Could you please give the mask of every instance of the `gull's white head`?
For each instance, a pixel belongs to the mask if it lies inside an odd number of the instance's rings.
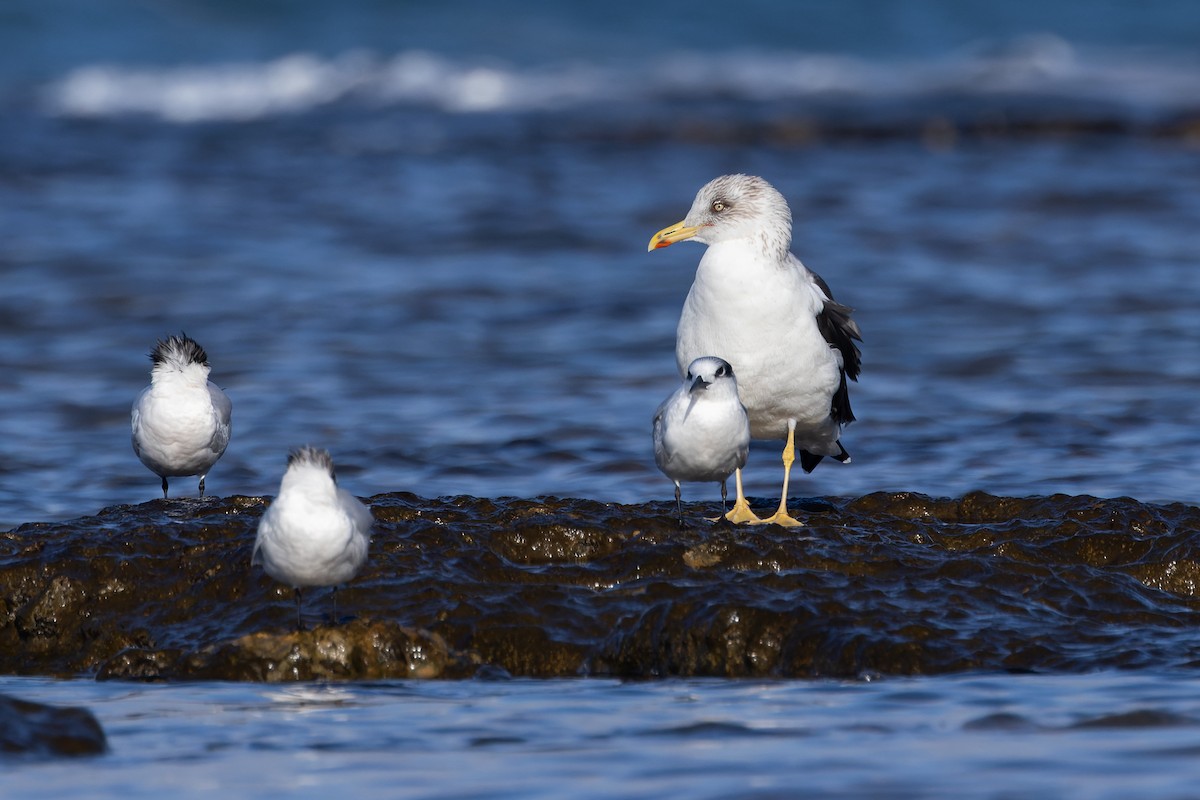
[[[207,382],[210,369],[206,352],[200,344],[183,333],[178,336],[172,335],[163,340],[157,341],[155,349],[150,355],[153,365],[151,374],[153,382],[178,378],[202,385]]]
[[[687,216],[681,222],[657,232],[650,241],[648,250],[658,249],[686,239],[692,239],[710,245],[734,239],[750,239],[756,241],[763,251],[778,257],[786,256],[791,244],[792,215],[786,200],[771,184],[757,176],[735,174],[718,177],[700,189]]]
[[[737,387],[732,367],[726,360],[713,356],[705,356],[694,359],[690,364],[684,381],[689,387],[688,392],[694,396],[701,393],[712,391],[719,393],[723,391],[731,391],[736,397]]]

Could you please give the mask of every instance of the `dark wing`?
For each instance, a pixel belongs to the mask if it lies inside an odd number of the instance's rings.
[[[862,341],[861,333],[857,324],[851,317],[854,309],[835,301],[827,283],[819,275],[810,271],[812,277],[828,299],[817,318],[818,327],[824,339],[841,353],[843,364],[840,384],[832,400],[831,416],[840,424],[847,424],[855,420],[849,400],[847,377],[856,381],[861,371],[861,353],[854,341]]]
[[[801,465],[805,473],[811,473],[825,456],[811,453],[805,450],[800,450],[800,459]],[[847,463],[850,459],[850,455],[838,441],[838,445],[840,452],[834,458],[840,462]]]

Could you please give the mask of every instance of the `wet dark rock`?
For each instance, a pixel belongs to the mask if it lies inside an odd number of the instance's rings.
[[[342,626],[320,627],[310,631],[253,633],[193,651],[129,649],[101,664],[97,678],[147,680],[169,678],[239,680],[274,682],[304,680],[430,678],[469,677],[477,666],[469,658],[453,655],[439,635],[403,628],[394,622],[352,622]]]
[[[17,754],[29,756],[76,756],[102,754],[107,748],[105,734],[93,714],[84,708],[50,706],[0,695],[0,754]]]
[[[368,566],[338,594],[338,610],[354,621],[295,633],[292,593],[249,565],[255,529],[267,500],[243,497],[161,501],[106,509],[96,516],[52,524],[30,524],[0,535],[0,672],[152,680],[187,679],[278,680],[609,675],[640,678],[679,675],[796,677],[947,673],[971,670],[1066,671],[1200,664],[1200,509],[1061,495],[1010,499],[976,492],[953,500],[910,493],[878,493],[854,499],[800,502],[807,529],[711,524],[718,506],[692,506],[688,529],[679,529],[671,502],[629,506],[570,499],[421,498],[408,494],[379,495],[369,501],[377,521]],[[305,617],[310,626],[329,618],[329,590],[305,592]]]

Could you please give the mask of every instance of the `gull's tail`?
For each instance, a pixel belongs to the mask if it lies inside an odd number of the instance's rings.
[[[811,473],[822,460],[825,456],[811,453],[805,450],[800,450],[800,463],[802,468],[805,473]],[[850,455],[841,444],[839,440],[837,444],[840,452],[832,457],[842,463],[849,463],[851,459]]]

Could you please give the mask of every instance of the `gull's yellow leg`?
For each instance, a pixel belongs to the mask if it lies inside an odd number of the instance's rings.
[[[740,468],[735,471],[736,498],[734,507],[725,515],[726,519],[735,524],[746,523],[758,523],[763,522],[751,510],[744,494]]]
[[[785,471],[781,498],[779,506],[775,514],[768,518],[758,520],[764,524],[778,524],[784,526],[799,526],[803,524],[788,514],[787,505],[791,469],[795,459],[794,435],[795,421],[790,419],[788,427],[788,435],[782,456]]]

